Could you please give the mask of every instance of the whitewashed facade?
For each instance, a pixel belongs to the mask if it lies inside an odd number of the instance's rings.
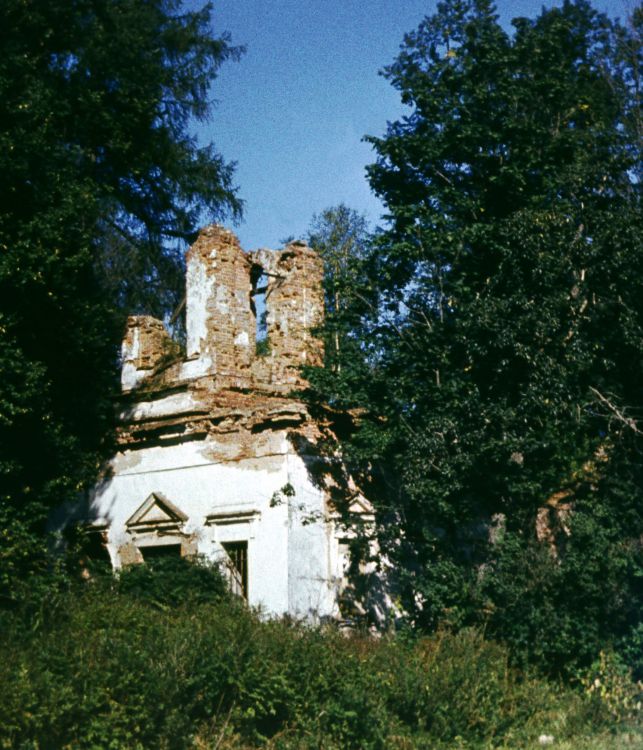
[[[295,393],[302,385],[300,365],[321,361],[320,343],[309,332],[322,316],[321,263],[311,248],[296,242],[277,252],[245,253],[232,233],[217,226],[204,229],[187,255],[186,321],[188,346],[186,356],[178,355],[161,322],[147,316],[130,318],[123,346],[123,398],[119,424],[119,448],[92,494],[83,516],[103,542],[115,569],[161,554],[199,555],[222,564],[235,590],[269,615],[290,615],[314,620],[339,617],[339,602],[347,561],[347,534],[329,501],[329,481],[316,447],[321,431]],[[258,304],[264,305],[268,344],[262,356],[256,355]],[[264,279],[265,288],[258,288],[257,279]]]

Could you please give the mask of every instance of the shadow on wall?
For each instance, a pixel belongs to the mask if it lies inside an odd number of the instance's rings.
[[[398,614],[393,604],[395,583],[393,571],[379,552],[376,533],[374,508],[356,484],[338,450],[336,442],[330,434],[314,441],[299,433],[293,432],[289,437],[291,444],[304,463],[312,484],[328,498],[325,522],[331,526],[339,547],[339,557],[343,567],[341,580],[337,580],[337,598],[342,621],[347,625],[382,630],[392,625]]]

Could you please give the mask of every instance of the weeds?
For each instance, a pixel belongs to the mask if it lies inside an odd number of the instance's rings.
[[[204,570],[200,573],[209,595],[186,592],[183,602],[177,598],[177,582],[185,582],[181,571],[174,577],[164,570],[169,592],[166,596],[151,572],[139,571],[121,581],[99,581],[57,596],[55,610],[34,625],[31,607],[3,615],[0,678],[0,748],[26,750],[113,748],[184,748],[234,750],[263,747],[273,750],[365,750],[535,748],[541,735],[552,735],[555,748],[637,748],[636,716],[628,712],[629,725],[616,729],[612,691],[606,701],[599,691],[573,691],[511,668],[506,649],[471,630],[419,638],[345,636],[332,627],[315,629],[283,621],[265,621],[223,592]],[[626,675],[614,676],[612,666],[602,662],[598,666],[622,692]]]

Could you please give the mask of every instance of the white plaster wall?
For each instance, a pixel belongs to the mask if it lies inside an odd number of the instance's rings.
[[[133,406],[121,412],[119,418],[124,421],[137,421],[147,419],[157,419],[162,417],[178,415],[191,412],[200,407],[200,403],[197,403],[190,392],[181,393],[175,394],[151,401],[142,401],[138,402]]]
[[[149,370],[138,370],[135,363],[139,356],[140,350],[140,330],[137,326],[133,328],[131,339],[126,338],[122,343],[121,348],[121,359],[122,363],[121,372],[121,386],[124,391],[130,390],[138,386],[149,374]]]
[[[292,453],[288,457],[289,474],[294,491],[288,507],[288,584],[290,613],[297,617],[315,620],[333,615],[335,611],[335,597],[332,589],[334,565],[331,559],[332,551],[331,525],[328,521],[323,493],[312,484],[304,462],[298,454]]]
[[[213,360],[211,356],[207,353],[201,353],[198,357],[183,361],[180,366],[178,379],[182,381],[195,379],[214,371]]]
[[[248,604],[260,607],[269,615],[291,614],[298,617],[328,616],[335,610],[330,573],[334,571],[328,525],[323,521],[324,503],[322,494],[312,485],[303,461],[293,451],[283,432],[279,451],[263,456],[237,460],[221,458],[221,444],[212,439],[118,453],[112,462],[110,478],[97,489],[91,503],[91,516],[105,518],[109,524],[108,542],[113,560],[118,548],[132,540],[124,524],[152,492],[162,493],[188,517],[182,531],[196,534],[198,552],[214,560],[220,553],[219,542],[248,539]],[[206,523],[206,517],[219,513],[237,514],[251,511],[258,513],[253,520],[238,520],[231,524]],[[271,508],[271,498],[287,484],[292,484],[296,495]],[[317,522],[303,525],[302,521],[315,517]]]
[[[188,258],[186,273],[186,340],[187,358],[197,356],[202,352],[203,343],[207,340],[208,302],[214,295],[216,279],[212,272],[209,276],[203,260],[197,255]],[[212,250],[212,268],[216,267],[216,250]]]

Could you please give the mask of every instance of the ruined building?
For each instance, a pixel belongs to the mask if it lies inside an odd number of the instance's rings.
[[[335,617],[346,558],[346,539],[322,483],[315,480],[313,467],[319,430],[304,404],[294,395],[302,386],[301,365],[321,363],[321,343],[310,334],[323,315],[322,264],[312,249],[297,241],[278,251],[243,252],[235,235],[217,225],[204,228],[186,257],[186,352],[180,355],[161,321],[147,316],[129,317],[122,353],[122,396],[118,435],[119,449],[93,494],[85,515],[96,535],[102,539],[114,567],[145,561],[155,556],[199,554],[222,563],[236,591],[270,614]]]

